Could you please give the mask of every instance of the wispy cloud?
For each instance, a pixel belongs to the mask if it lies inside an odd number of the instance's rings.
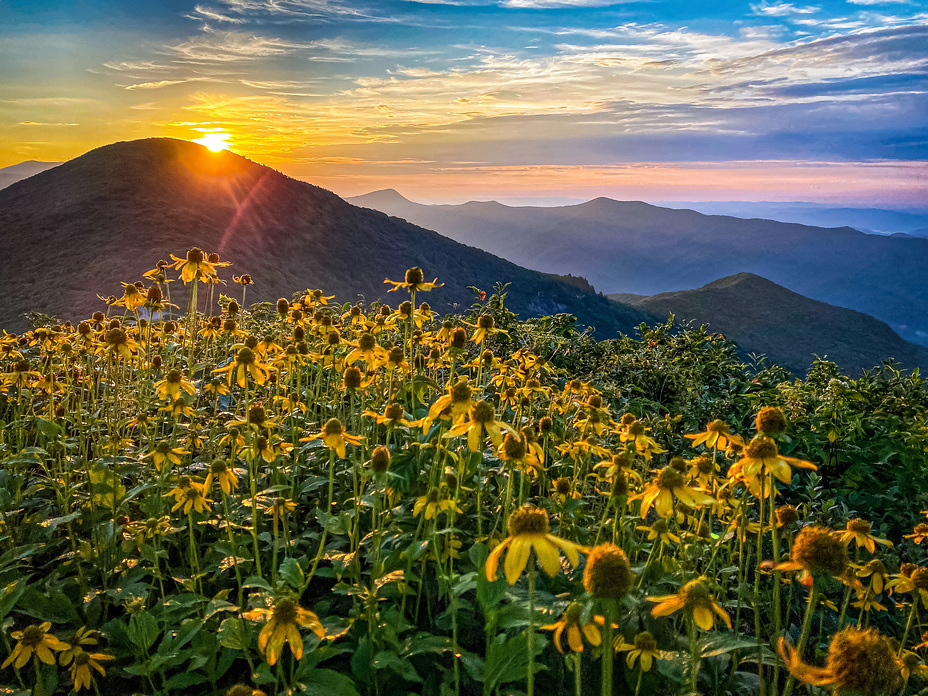
[[[54,122],[21,121],[18,125],[31,126],[55,127],[62,126],[78,126],[78,123]]]
[[[805,15],[817,13],[822,9],[818,6],[798,6],[785,2],[771,2],[768,0],[763,0],[763,2],[756,4],[751,4],[752,11],[757,15],[773,17],[789,17],[797,15]]]

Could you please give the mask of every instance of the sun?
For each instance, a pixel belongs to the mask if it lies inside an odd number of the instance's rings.
[[[222,150],[228,150],[230,146],[229,140],[231,136],[229,133],[221,132],[210,132],[203,135],[203,137],[195,139],[192,142],[198,143],[203,145],[214,152],[218,152]]]

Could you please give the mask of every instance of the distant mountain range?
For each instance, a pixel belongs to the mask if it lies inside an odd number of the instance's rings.
[[[886,235],[901,233],[913,236],[928,236],[928,208],[921,209],[891,210],[872,208],[838,207],[804,202],[783,203],[775,202],[668,202],[656,204],[665,207],[679,209],[689,209],[709,215],[725,215],[743,218],[759,218],[822,227],[851,227],[861,232]]]
[[[3,189],[18,181],[35,175],[41,172],[59,165],[61,162],[45,162],[30,160],[9,166],[0,168],[0,189]]]
[[[891,356],[907,367],[928,367],[928,348],[904,341],[886,324],[865,314],[809,299],[754,274],[740,273],[713,282],[697,289],[646,296],[626,294],[609,295],[612,299],[630,304],[662,317],[673,314],[679,322],[693,321],[697,324],[708,324],[710,329],[738,343],[744,355],[754,352],[763,353],[771,361],[802,375],[816,357],[830,360],[854,374],[872,367]]]
[[[753,273],[811,298],[870,314],[885,322],[906,339],[928,346],[928,240],[903,236],[868,235],[848,227],[822,228],[767,220],[705,215],[694,211],[663,208],[640,202],[623,202],[601,197],[579,205],[556,207],[510,207],[492,202],[473,202],[460,205],[422,205],[409,201],[392,189],[348,199],[355,204],[374,208],[439,232],[465,244],[476,246],[526,267],[549,273],[581,275],[605,293],[632,293],[648,295],[689,289],[741,272]]]
[[[595,325],[602,337],[616,336],[654,318],[636,308],[612,302],[571,278],[563,279],[526,269],[407,222],[349,204],[331,192],[291,178],[229,152],[212,153],[201,145],[173,139],[148,139],[107,145],[0,190],[0,227],[5,245],[0,261],[0,327],[16,332],[26,327],[23,312],[42,312],[64,319],[80,319],[105,306],[96,295],[123,294],[119,281],[134,282],[170,252],[182,257],[194,245],[234,263],[231,271],[250,274],[256,283],[247,293],[249,302],[270,301],[316,286],[344,301],[383,298],[395,305],[404,299],[403,293],[386,294],[385,277],[401,281],[408,266],[421,266],[429,280],[437,276],[444,286],[417,298],[442,312],[468,307],[475,298],[468,285],[488,290],[498,281],[513,283],[506,305],[523,316],[568,312],[577,316],[582,325]],[[174,300],[183,293],[180,282],[171,285]],[[238,289],[223,286],[221,291],[237,296]]]

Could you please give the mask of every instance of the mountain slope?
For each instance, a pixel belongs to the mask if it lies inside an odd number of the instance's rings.
[[[580,274],[605,293],[651,294],[692,288],[738,272],[753,272],[811,298],[864,312],[885,321],[904,338],[928,345],[928,239],[867,235],[850,228],[822,228],[765,220],[703,215],[693,211],[662,208],[639,202],[621,202],[601,197],[580,205],[551,208],[509,207],[496,203],[471,202],[461,205],[419,205],[396,195],[380,193],[349,199],[358,204],[374,207],[531,268],[546,272]]]
[[[809,299],[754,274],[740,273],[713,282],[698,289],[660,294],[648,297],[627,295],[611,296],[663,317],[673,313],[678,320],[709,324],[711,329],[738,343],[744,353],[763,353],[773,362],[787,367],[798,374],[804,374],[815,356],[830,359],[852,374],[873,367],[892,357],[908,368],[928,366],[928,349],[903,340],[886,324],[862,313]]]
[[[419,297],[441,311],[470,305],[473,299],[469,284],[489,290],[496,281],[513,282],[507,306],[524,316],[562,312],[577,314],[581,323],[596,325],[603,336],[617,335],[651,318],[639,310],[617,304],[566,281],[522,268],[477,249],[466,247],[438,234],[377,212],[352,206],[331,192],[293,179],[230,152],[211,153],[201,145],[170,139],[151,139],[111,144],[0,190],[0,229],[4,229],[4,254],[0,256],[0,328],[23,330],[22,312],[38,311],[69,319],[81,318],[102,307],[96,293],[122,295],[119,281],[134,282],[159,260],[197,246],[233,262],[234,273],[250,272],[256,283],[248,292],[248,301],[272,301],[308,287],[319,287],[343,300],[387,298],[394,304],[404,299],[402,293],[387,294],[383,278],[402,279],[406,267],[421,265],[429,280],[437,275],[446,286]],[[175,303],[183,290],[178,282],[170,285]],[[224,293],[237,295],[239,291],[223,287]]]
[[[58,166],[60,162],[42,162],[33,160],[29,160],[10,166],[0,168],[0,189],[3,189],[18,181],[32,176],[48,169]]]

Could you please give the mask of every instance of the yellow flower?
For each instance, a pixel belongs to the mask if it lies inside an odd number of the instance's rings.
[[[269,666],[277,664],[285,643],[289,645],[295,659],[299,661],[303,654],[303,642],[298,627],[308,628],[321,640],[325,638],[325,632],[316,614],[302,608],[290,598],[283,598],[270,608],[257,608],[244,613],[242,617],[251,620],[269,619],[259,634],[258,641],[259,649],[266,659]]]
[[[430,291],[436,287],[441,287],[444,283],[438,283],[437,278],[432,282],[424,282],[424,275],[422,269],[418,267],[414,267],[407,270],[405,273],[404,281],[398,282],[385,279],[384,284],[392,284],[394,287],[389,290],[389,293],[395,291],[402,287],[412,292],[423,291]]]
[[[881,595],[888,579],[888,571],[883,562],[878,559],[873,559],[865,565],[857,570],[856,577],[870,577],[870,587],[874,594]]]
[[[197,280],[206,280],[217,275],[214,265],[208,261],[206,255],[201,249],[195,247],[187,251],[186,258],[181,259],[171,254],[171,259],[175,262],[173,266],[175,270],[181,270],[180,278],[186,283]]]
[[[550,529],[547,512],[528,503],[511,513],[507,526],[510,536],[500,543],[489,555],[486,565],[486,576],[489,581],[495,581],[500,557],[508,549],[504,566],[506,578],[509,584],[514,584],[529,561],[533,549],[544,571],[552,578],[560,571],[559,550],[563,551],[571,565],[576,566],[579,561],[579,552],[585,549],[578,544],[557,537],[549,533]]]
[[[226,495],[230,495],[232,491],[238,487],[238,479],[235,473],[228,466],[225,460],[217,458],[210,464],[210,468],[203,485],[205,491],[209,491],[213,480],[217,481],[222,491]]]
[[[773,475],[784,483],[789,484],[792,477],[791,466],[813,470],[817,470],[816,465],[804,460],[780,455],[775,441],[765,436],[756,436],[747,445],[744,450],[744,457],[730,467],[728,474],[730,478],[744,480],[753,494],[757,496],[761,490],[757,480],[766,481],[768,475]]]
[[[626,663],[629,669],[634,669],[636,661],[640,660],[640,669],[644,672],[650,671],[654,661],[662,658],[660,653],[657,649],[657,644],[652,634],[646,631],[637,634],[632,645],[624,644],[620,636],[616,638],[616,644],[621,641],[621,645],[615,647],[616,651],[628,651],[626,658]]]
[[[11,632],[11,637],[18,641],[13,650],[0,667],[5,668],[12,664],[16,669],[20,669],[26,665],[34,653],[40,662],[54,666],[55,658],[51,651],[60,652],[66,650],[69,646],[47,632],[51,627],[51,622],[44,622],[39,625],[31,625],[20,631]]]
[[[875,542],[891,547],[893,544],[889,540],[878,538],[871,533],[871,523],[865,520],[857,518],[848,521],[846,530],[840,534],[843,542],[847,543],[854,541],[858,547],[864,546],[871,553],[875,553]]]
[[[155,466],[159,470],[163,470],[165,461],[170,466],[171,464],[180,466],[182,457],[191,453],[180,447],[171,447],[171,445],[167,440],[159,442],[153,449],[143,456],[144,460],[150,458]]]
[[[346,443],[357,445],[361,444],[362,437],[348,434],[344,431],[344,427],[337,418],[331,418],[326,423],[322,431],[311,436],[299,439],[302,443],[321,438],[326,447],[336,452],[340,458],[345,458],[346,454]]]
[[[579,653],[584,651],[583,640],[584,636],[588,642],[596,648],[601,644],[601,635],[598,627],[604,625],[605,619],[601,616],[592,616],[590,623],[580,624],[583,612],[583,605],[579,602],[571,602],[563,614],[560,620],[552,624],[540,626],[540,630],[554,630],[553,641],[557,650],[562,654],[564,653],[561,640],[563,633],[567,631],[568,645],[572,651]]]
[[[473,391],[466,379],[462,379],[449,388],[448,393],[440,397],[432,404],[426,417],[422,422],[424,429],[428,429],[433,421],[439,418],[446,410],[450,410],[450,416],[452,423],[456,423],[464,419],[465,414],[473,407],[474,403],[472,399]]]
[[[632,497],[632,499],[642,499],[641,514],[642,518],[646,517],[653,504],[659,517],[668,518],[674,513],[674,496],[689,507],[694,508],[704,505],[709,505],[715,502],[712,497],[694,488],[687,486],[683,475],[677,470],[670,466],[666,466],[657,473],[643,492]]]
[[[135,311],[144,304],[146,300],[146,295],[141,291],[145,288],[132,284],[122,283],[124,290],[124,296],[112,303],[113,306],[122,306],[131,311]]]
[[[176,504],[171,508],[172,512],[183,508],[182,512],[186,515],[193,511],[206,513],[210,510],[209,506],[212,501],[207,498],[205,492],[203,485],[189,480],[188,478],[185,486],[179,485],[166,495],[175,495]]]
[[[525,473],[536,477],[543,469],[543,465],[535,450],[530,448],[525,434],[514,432],[507,432],[497,454],[501,460],[509,462],[518,469]]]
[[[161,399],[174,399],[179,395],[182,390],[191,395],[195,393],[196,388],[193,384],[185,378],[180,370],[172,369],[168,373],[164,379],[157,382],[153,385],[157,396]]]
[[[684,437],[693,440],[692,445],[695,448],[701,444],[710,449],[716,449],[727,453],[730,451],[732,443],[738,443],[742,448],[744,445],[743,439],[739,436],[730,434],[728,425],[722,420],[717,419],[707,424],[706,431],[701,433],[684,435]]]
[[[167,413],[174,417],[185,416],[189,418],[193,418],[195,414],[193,408],[182,395],[180,395],[159,409],[159,411]]]
[[[573,483],[571,479],[566,477],[561,477],[556,479],[552,482],[551,493],[551,498],[563,505],[569,499],[578,499],[582,497],[580,493],[574,489]]]
[[[670,530],[669,524],[665,518],[659,517],[650,527],[646,526],[638,526],[637,530],[648,532],[647,540],[652,541],[659,540],[662,544],[671,543],[680,544],[680,537],[674,534]]]
[[[115,657],[104,653],[88,653],[79,647],[62,654],[60,660],[62,666],[70,666],[70,673],[75,693],[85,688],[90,690],[93,680],[92,669],[98,672],[101,676],[105,676],[105,671],[100,662],[115,659]]]
[[[648,428],[640,421],[635,420],[624,427],[620,433],[620,442],[633,442],[637,452],[643,456],[646,461],[650,461],[653,455],[666,452],[651,437],[647,435]]]
[[[715,613],[719,616],[730,630],[731,622],[729,615],[715,600],[708,587],[704,578],[699,578],[689,582],[683,586],[678,594],[655,597],[647,597],[648,601],[658,603],[652,609],[651,613],[655,617],[665,617],[681,609],[685,609],[691,613],[693,620],[699,628],[709,631],[714,627]]]
[[[503,440],[503,431],[516,434],[516,432],[511,426],[495,419],[495,409],[492,404],[486,401],[481,401],[474,404],[469,411],[469,420],[456,424],[446,433],[444,437],[455,437],[467,433],[468,448],[473,452],[483,451],[483,439],[485,435],[489,437],[494,446],[501,447]]]
[[[443,512],[451,511],[462,512],[460,509],[455,507],[454,500],[448,497],[443,488],[441,489],[432,488],[426,495],[418,497],[414,505],[414,517],[417,517],[424,512],[424,519],[429,520],[434,519]]]
[[[914,543],[919,544],[928,537],[928,524],[924,523],[918,523],[913,530],[913,534],[904,535],[904,538],[909,538],[913,539]]]
[[[346,364],[351,365],[359,361],[363,361],[367,370],[374,370],[388,361],[389,357],[386,349],[377,344],[375,337],[370,333],[362,333],[357,344],[349,344],[355,346],[354,350],[348,353],[345,359]]]
[[[246,346],[239,350],[234,361],[230,361],[226,366],[212,370],[213,374],[228,374],[228,380],[230,384],[235,380],[241,388],[245,387],[246,379],[249,373],[257,384],[261,385],[265,384],[267,377],[267,367],[259,361],[251,349]]]
[[[375,420],[378,425],[386,425],[389,427],[394,427],[400,425],[411,427],[417,425],[417,422],[406,420],[406,414],[404,406],[396,401],[387,405],[382,415],[370,410],[364,411],[362,415],[364,415]]]

